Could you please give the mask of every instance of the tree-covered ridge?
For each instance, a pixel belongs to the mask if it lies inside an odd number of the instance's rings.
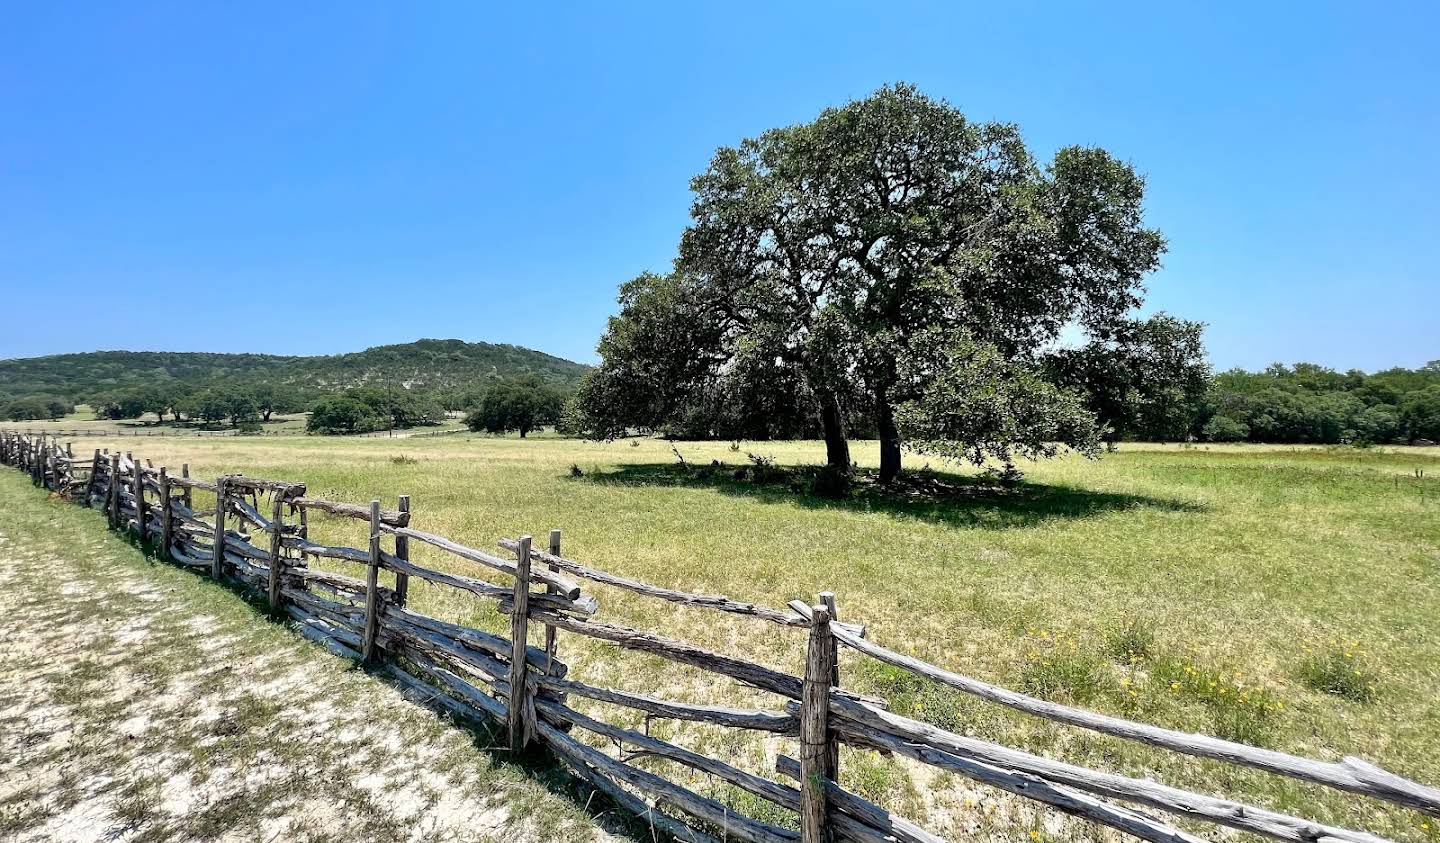
[[[373,347],[360,352],[320,356],[178,352],[99,351],[0,361],[0,396],[58,395],[89,402],[120,389],[170,384],[211,385],[219,383],[243,385],[265,383],[303,390],[335,391],[362,386],[388,387],[395,386],[423,387],[428,390],[470,389],[477,381],[533,375],[548,384],[570,389],[589,367],[519,346],[457,340],[424,339],[411,343]]]

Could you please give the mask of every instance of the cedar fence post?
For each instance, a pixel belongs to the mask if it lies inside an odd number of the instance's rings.
[[[841,684],[837,639],[832,635],[830,639],[831,681],[832,688],[839,688]],[[828,739],[827,757],[833,781],[838,774],[840,741],[831,733]],[[839,620],[836,600],[833,592],[825,591],[818,595],[821,603],[826,607],[829,612],[831,623]]]
[[[837,772],[831,765],[828,708],[833,672],[833,655],[835,645],[830,627],[829,609],[823,603],[812,607],[812,622],[806,656],[800,719],[801,810],[800,814],[803,843],[829,843],[825,789],[826,782],[835,780]]]
[[[268,585],[268,599],[272,612],[280,611],[281,601],[282,536],[284,505],[285,499],[288,495],[288,490],[272,490],[273,500],[270,549],[270,565]]]
[[[132,491],[135,501],[137,534],[139,542],[143,544],[146,539],[146,507],[144,495],[144,474],[138,461],[132,461]]]
[[[225,535],[225,518],[227,487],[227,477],[223,475],[217,478],[216,487],[215,530],[211,573],[214,580],[218,581],[222,580],[223,570]]]
[[[160,552],[160,559],[164,561],[170,561],[173,542],[173,520],[170,501],[171,493],[169,476],[166,467],[162,465],[159,470],[158,480],[159,490],[159,503],[161,510],[160,523],[161,529]]]
[[[182,497],[183,505],[188,509],[193,510],[192,488],[186,484],[182,492]],[[188,463],[182,463],[182,469],[181,476],[185,479],[190,479],[190,474]]]
[[[533,729],[533,702],[528,696],[526,667],[528,630],[528,604],[530,577],[532,537],[524,534],[517,542],[517,563],[511,617],[512,652],[509,676],[510,690],[508,705],[509,738],[511,750],[517,754],[523,750]]]
[[[378,631],[380,604],[378,579],[381,557],[380,500],[372,500],[370,507],[370,526],[369,563],[367,571],[367,585],[364,634],[362,648],[362,659],[367,664],[373,664],[377,658],[376,639]]]
[[[546,656],[545,671],[548,676],[552,668],[556,652],[556,628],[552,625],[546,623],[544,646]],[[561,555],[561,529],[552,529],[549,534],[549,554],[557,557]],[[547,584],[547,594],[558,594],[558,590],[555,586]],[[550,571],[558,573],[560,568],[554,563],[549,563],[547,566]]]
[[[395,589],[397,606],[403,607],[407,604],[409,575],[404,573],[397,572]],[[409,538],[402,535],[396,535],[394,540],[395,544],[395,557],[403,561],[409,561]],[[403,513],[410,513],[410,495],[399,495],[397,509]]]
[[[99,474],[101,463],[101,454],[100,449],[95,448],[92,463],[91,474],[86,486],[84,503],[87,508],[93,507],[93,503],[91,499],[94,494],[95,484]]]
[[[110,477],[107,492],[107,506],[109,514],[109,522],[111,529],[116,529],[119,521],[119,494],[120,472],[120,455],[117,451],[110,457]]]

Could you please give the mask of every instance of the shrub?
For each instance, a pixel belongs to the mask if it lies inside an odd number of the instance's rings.
[[[569,469],[569,476],[573,478],[582,478],[584,474],[583,470],[576,463],[572,463]]]
[[[1304,685],[1313,690],[1334,695],[1356,702],[1368,702],[1374,699],[1378,684],[1374,671],[1364,662],[1363,655],[1355,646],[1346,647],[1338,642],[1333,643],[1320,651],[1311,653],[1300,665],[1297,672],[1299,678]]]

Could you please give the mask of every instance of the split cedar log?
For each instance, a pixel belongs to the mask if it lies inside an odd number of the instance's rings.
[[[589,567],[555,554],[532,550],[532,559],[583,578],[675,603],[705,608],[710,608],[731,613],[757,617],[787,626],[806,627],[809,623],[783,612],[717,595],[699,595],[660,587],[615,575]],[[512,551],[516,550],[516,543],[509,539],[501,539],[498,546]]]
[[[315,498],[301,496],[288,501],[294,506],[307,509],[317,509],[333,515],[364,520],[371,520],[371,513],[369,507],[353,504],[336,502]],[[381,509],[379,515],[379,520],[384,525],[404,528],[409,522],[409,513]]]
[[[786,735],[799,735],[799,722],[797,717],[784,713],[755,710],[745,710],[667,701],[639,694],[600,687],[578,681],[553,677],[542,677],[539,681],[541,685],[557,691],[643,711],[650,715],[664,718],[697,722],[706,722],[728,727],[763,731]]]
[[[1351,843],[1381,843],[1383,838],[1343,828],[1333,827],[1253,806],[1185,791],[1151,781],[1092,770],[949,732],[916,720],[871,708],[859,702],[836,697],[829,702],[835,730],[858,743],[871,743],[876,732],[1004,769],[1029,774],[1100,796],[1143,805],[1196,820],[1211,822],[1293,843],[1308,843],[1321,839]]]
[[[898,843],[945,843],[944,839],[928,832],[907,819],[895,815],[845,790],[832,781],[825,781],[827,802],[842,814],[831,814],[831,820],[839,834],[852,840],[862,840],[872,843],[891,841]],[[798,781],[802,779],[800,762],[780,754],[776,764],[777,772]],[[848,817],[862,829],[843,822]]]
[[[837,629],[834,636],[842,643],[883,662],[912,671],[949,687],[1040,717],[1183,753],[1252,767],[1392,802],[1440,817],[1440,791],[1387,773],[1383,776],[1364,773],[1366,763],[1349,757],[1340,763],[1321,762],[1199,734],[1190,734],[1118,718],[1031,697],[970,678],[885,648]]]
[[[398,528],[390,531],[398,537],[402,536],[426,543],[460,557],[505,573],[513,577],[518,575],[516,563],[457,543],[438,535],[408,528]],[[561,595],[571,600],[581,596],[580,586],[571,579],[549,571],[532,569],[530,576],[535,581],[554,586]],[[505,538],[501,543],[511,545],[507,549],[514,551],[516,542]]]

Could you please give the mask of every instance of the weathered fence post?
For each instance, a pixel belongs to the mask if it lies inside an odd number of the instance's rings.
[[[840,688],[841,682],[837,638],[830,636],[831,688]],[[829,737],[827,754],[830,767],[832,773],[838,773],[840,742],[832,732]],[[833,592],[825,591],[818,595],[820,602],[828,609],[831,623],[839,621],[837,603]]]
[[[182,501],[184,506],[188,509],[193,510],[193,505],[192,488],[187,484],[184,488],[182,494]],[[181,476],[185,479],[190,479],[189,463],[182,463],[181,470],[182,468]]]
[[[93,455],[91,473],[86,485],[84,493],[84,505],[88,508],[93,508],[92,498],[94,494],[95,484],[99,474],[101,463],[101,454],[100,449],[96,448]]]
[[[406,604],[408,597],[408,586],[409,578],[408,574],[397,572],[395,589],[396,595],[396,605],[403,608]],[[394,540],[395,544],[395,557],[403,561],[409,561],[409,538],[402,535],[396,535]],[[410,495],[399,495],[397,507],[401,513],[410,513]]]
[[[112,529],[116,529],[119,522],[119,505],[120,497],[119,493],[120,475],[120,454],[117,452],[111,455],[109,484],[107,490],[107,507],[109,515],[109,524]]]
[[[144,473],[139,462],[132,460],[132,493],[135,500],[137,533],[139,541],[143,544],[146,539],[146,525],[147,515],[144,494]]]
[[[272,491],[273,500],[270,545],[270,565],[267,594],[271,612],[279,612],[281,605],[282,534],[284,504],[289,491],[276,489]]]
[[[213,580],[218,581],[222,580],[224,555],[227,487],[227,477],[223,475],[218,477],[216,482],[215,533],[211,571]]]
[[[159,493],[159,504],[161,509],[160,524],[161,528],[160,559],[164,561],[171,561],[171,549],[173,545],[173,519],[170,500],[171,494],[170,482],[166,466],[162,465],[159,469],[158,479]]]
[[[837,772],[831,764],[828,706],[833,674],[834,642],[831,630],[829,609],[822,603],[812,607],[811,629],[806,656],[800,719],[801,810],[800,814],[803,843],[829,843],[825,783],[835,780]]]
[[[510,691],[508,703],[508,720],[510,748],[517,754],[524,749],[532,730],[533,704],[528,695],[526,666],[528,631],[528,607],[532,537],[524,534],[517,542],[517,561],[511,618],[512,653],[509,675]]]
[[[547,676],[552,669],[556,650],[556,627],[547,623],[545,627],[545,637],[544,646],[546,657],[545,671]],[[552,529],[549,534],[549,554],[557,557],[561,555],[561,529]],[[558,588],[548,583],[546,589],[548,594],[559,594]],[[560,568],[555,563],[550,563],[546,565],[550,571],[558,573]]]
[[[369,565],[367,571],[367,580],[365,621],[362,654],[363,661],[368,664],[373,664],[376,659],[376,638],[378,633],[380,605],[378,580],[381,558],[380,500],[373,500],[370,505],[370,524]]]

